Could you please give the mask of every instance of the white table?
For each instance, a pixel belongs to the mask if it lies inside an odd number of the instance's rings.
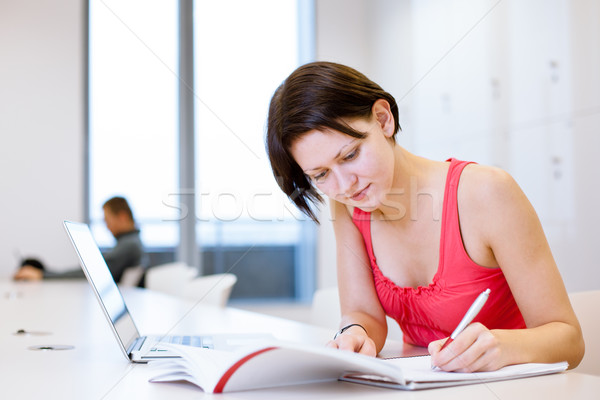
[[[122,354],[86,281],[64,281],[20,283],[0,280],[0,392],[2,398],[35,399],[43,398],[62,399],[157,399],[200,398],[206,396],[198,387],[183,383],[156,384],[147,382],[152,373],[146,364],[129,364]],[[600,392],[600,377],[570,371],[562,374],[477,385],[417,392],[405,392],[340,382],[332,382],[217,395],[221,399],[305,399],[309,398],[346,399],[360,398],[369,399],[492,399],[497,400],[542,398],[546,400],[557,399],[597,399]],[[187,302],[161,294],[139,289],[127,289],[122,292],[141,333],[201,334],[213,333],[270,332],[279,339],[323,345],[331,336],[332,331],[295,322],[234,309],[220,309]],[[49,351],[29,350],[30,345],[73,345],[73,350]],[[384,356],[399,355],[403,350],[400,344],[392,343],[384,348]],[[46,336],[14,334],[21,329],[34,332],[48,332]]]

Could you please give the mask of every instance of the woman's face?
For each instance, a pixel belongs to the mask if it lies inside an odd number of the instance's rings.
[[[293,143],[291,150],[292,155],[307,176],[316,187],[331,199],[368,211],[372,211],[378,208],[392,188],[394,169],[394,154],[393,145],[389,135],[376,118],[370,120],[360,119],[347,123],[355,130],[368,133],[365,138],[359,139],[333,130],[312,130]]]

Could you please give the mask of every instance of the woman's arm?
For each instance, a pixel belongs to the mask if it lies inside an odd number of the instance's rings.
[[[495,370],[506,365],[529,362],[545,363],[568,361],[570,369],[576,367],[584,355],[584,344],[580,327],[537,215],[525,195],[514,180],[504,171],[489,167],[473,166],[473,168],[465,168],[459,189],[459,212],[461,216],[461,228],[467,251],[473,259],[469,245],[477,257],[490,260],[501,268],[525,321],[527,329],[507,330],[490,330],[478,323],[470,325],[443,351],[439,351],[444,340],[432,342],[429,347],[432,357],[432,363],[444,370],[457,371]],[[482,252],[478,248],[487,250],[489,257]],[[479,239],[473,240],[475,234]]]
[[[371,269],[361,234],[353,223],[349,212],[346,206],[330,199],[333,223],[336,240],[337,264],[337,275],[342,317],[340,327],[344,327],[353,324],[360,324],[364,329],[354,326],[348,329],[334,340],[328,343],[328,346],[375,356],[383,347],[387,333],[387,325],[384,312],[375,291]]]

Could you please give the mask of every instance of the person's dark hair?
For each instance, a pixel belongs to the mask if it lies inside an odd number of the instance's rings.
[[[394,97],[364,75],[351,67],[329,62],[314,62],[299,67],[277,88],[270,103],[267,125],[266,147],[273,173],[280,188],[295,204],[300,210],[316,222],[318,221],[311,205],[323,201],[292,156],[290,149],[294,142],[310,131],[315,130],[334,130],[356,138],[364,138],[366,133],[353,130],[343,119],[361,118],[370,119],[373,105],[378,99],[386,100],[389,104],[395,123],[394,137],[400,129],[398,118],[398,108]]]
[[[113,214],[117,214],[123,212],[132,220],[130,221],[134,221],[133,213],[126,199],[122,197],[116,196],[109,199],[103,204],[103,208],[108,208]]]

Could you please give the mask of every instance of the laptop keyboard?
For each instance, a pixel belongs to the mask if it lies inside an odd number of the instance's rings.
[[[214,347],[213,340],[211,336],[167,336],[169,337],[164,337],[158,342],[154,345],[160,345],[160,343],[168,343],[186,345],[194,347],[199,347],[211,349]],[[159,351],[163,350],[156,347],[152,347],[149,351],[153,352]]]

